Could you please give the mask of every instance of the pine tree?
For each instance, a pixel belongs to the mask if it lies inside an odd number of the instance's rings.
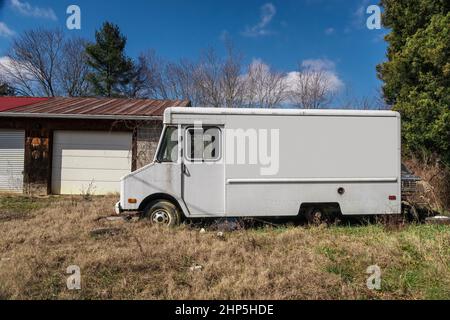
[[[9,84],[0,81],[0,96],[13,96],[15,95],[15,91],[13,87],[12,88]]]
[[[126,41],[126,37],[122,35],[118,26],[109,22],[105,22],[100,30],[96,31],[96,43],[87,46],[86,51],[88,55],[88,63],[93,71],[89,73],[88,80],[92,86],[93,94],[97,96],[112,97],[118,97],[123,96],[122,88],[128,84],[131,80],[134,68],[132,60],[126,56],[125,51]]]

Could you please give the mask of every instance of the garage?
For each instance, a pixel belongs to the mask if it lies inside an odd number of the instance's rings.
[[[90,194],[101,195],[112,193],[120,192],[120,178],[125,175],[131,172],[132,162],[132,132],[84,131],[64,131],[54,131],[53,142],[52,173],[52,194]]]
[[[0,129],[0,192],[22,193],[23,191],[24,154],[25,132],[24,130],[18,130]]]
[[[119,192],[121,177],[150,163],[153,159],[163,127],[163,116],[166,109],[173,107],[191,107],[190,101],[184,100],[128,99],[116,98],[66,97],[39,98],[28,97],[0,97],[0,191],[19,192],[26,194],[43,196],[51,194],[75,195],[84,194],[102,195]]]

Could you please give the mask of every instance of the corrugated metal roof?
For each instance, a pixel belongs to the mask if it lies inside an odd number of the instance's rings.
[[[28,105],[15,108],[8,110],[8,114],[17,115],[24,114],[32,116],[46,115],[55,115],[71,117],[81,116],[84,118],[99,116],[123,116],[127,117],[131,116],[138,117],[161,117],[164,113],[165,109],[171,107],[188,107],[191,105],[189,100],[162,100],[140,99],[98,98],[49,98],[48,100],[42,101]]]
[[[39,102],[41,102],[49,99],[47,98],[23,97],[0,97],[0,112],[5,111],[19,107],[24,106],[30,105]]]

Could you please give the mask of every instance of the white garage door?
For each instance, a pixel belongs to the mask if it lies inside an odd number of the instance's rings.
[[[125,175],[131,172],[132,144],[132,134],[130,133],[83,131],[55,131],[53,141],[52,184],[52,194],[81,194],[88,193],[98,195],[120,192],[120,178]]]
[[[0,129],[0,192],[14,192],[21,193],[23,189],[24,153],[24,149],[25,135],[23,130],[6,130]]]

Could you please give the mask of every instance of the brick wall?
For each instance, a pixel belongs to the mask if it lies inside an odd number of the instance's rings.
[[[157,148],[162,130],[163,126],[161,121],[155,121],[150,123],[139,126],[137,130],[137,135],[136,158],[136,169],[142,168],[153,161]]]

